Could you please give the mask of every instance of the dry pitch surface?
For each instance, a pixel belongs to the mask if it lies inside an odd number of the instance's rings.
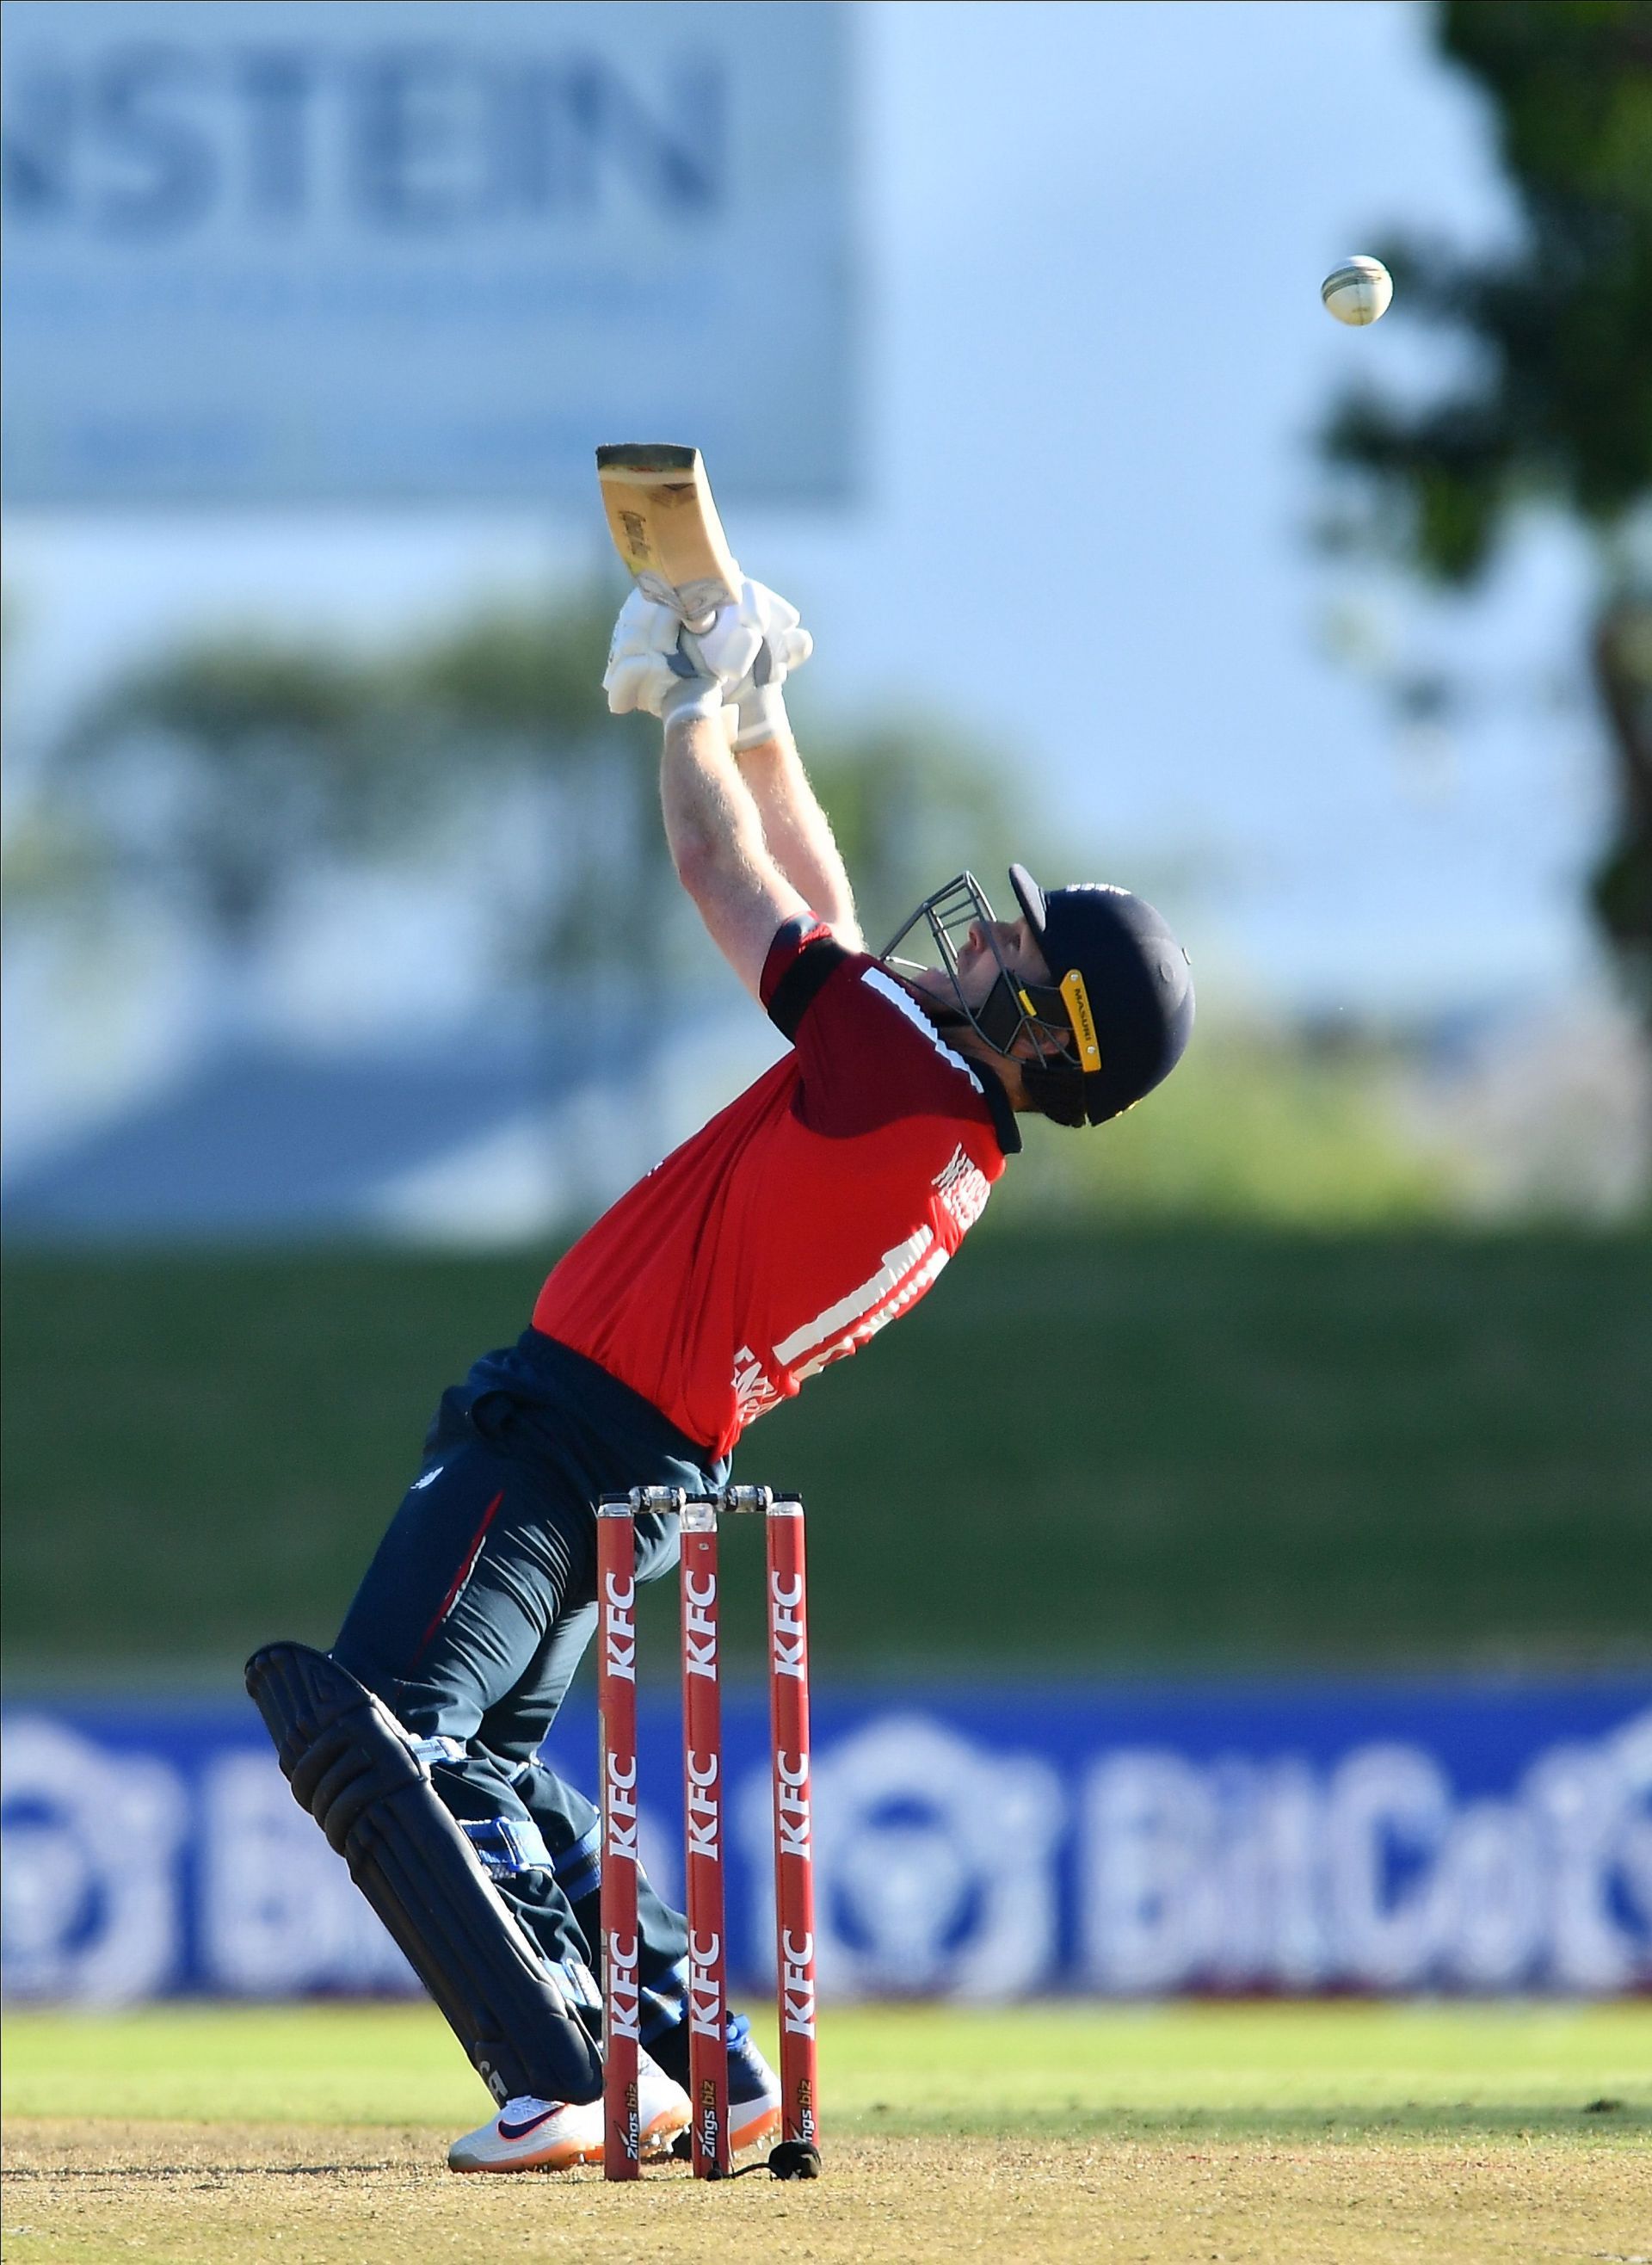
[[[406,2260],[756,2260],[1106,2259],[1174,2265],[1254,2260],[1263,2265],[1474,2265],[1544,2260],[1652,2261],[1652,2008],[1577,2010],[1270,2007],[840,2014],[832,2022],[823,2082],[828,2114],[826,2176],[816,2186],[784,2187],[760,2175],[708,2189],[670,2169],[633,2188],[606,2188],[595,2174],[458,2181],[440,2168],[446,2138],[480,2113],[478,2096],[435,2017],[418,2008],[164,2014],[108,2020],[20,2016],[7,2025],[4,2254],[10,2265],[140,2258],[198,2265],[387,2265]]]

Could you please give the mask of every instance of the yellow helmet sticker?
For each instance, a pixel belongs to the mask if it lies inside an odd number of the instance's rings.
[[[1062,979],[1059,987],[1079,1049],[1081,1069],[1086,1074],[1099,1073],[1103,1064],[1084,980],[1079,971],[1073,968]]]

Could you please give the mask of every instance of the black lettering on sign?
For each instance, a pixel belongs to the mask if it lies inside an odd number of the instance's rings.
[[[234,59],[233,83],[241,99],[243,130],[245,137],[244,175],[247,209],[257,217],[283,222],[302,216],[311,199],[310,107],[318,74],[316,57],[295,49],[271,49],[244,51]]]
[[[48,221],[68,213],[73,200],[75,157],[80,117],[79,91],[70,72],[62,69],[38,69],[9,76],[4,126],[0,127],[0,176],[8,217],[19,223]]]
[[[715,209],[726,194],[726,122],[722,76],[709,65],[683,64],[668,73],[668,93],[663,102],[647,102],[627,79],[598,58],[571,64],[566,73],[565,108],[571,142],[564,171],[573,201],[588,206],[597,202],[604,179],[619,180],[644,203],[691,216]]]
[[[359,226],[403,234],[452,234],[497,220],[572,220],[615,208],[692,222],[717,213],[729,197],[731,125],[727,75],[716,60],[667,55],[622,68],[586,49],[535,55],[487,54],[455,42],[325,49],[313,40],[266,45],[116,41],[81,61],[14,59],[7,74],[0,165],[10,222],[25,228],[76,225],[130,238],[166,239],[201,228],[227,203],[256,226],[283,230],[341,204]]]
[[[506,212],[531,215],[552,213],[571,203],[569,166],[572,143],[567,127],[567,74],[564,68],[541,58],[528,59],[509,74],[495,74],[490,93],[491,112],[492,186],[497,206]]]
[[[185,108],[201,79],[201,62],[186,48],[153,46],[114,50],[94,70],[90,113],[94,142],[112,160],[93,208],[94,222],[113,234],[176,234],[200,221],[210,208],[217,193],[218,168],[211,143]]]
[[[425,47],[381,51],[362,62],[353,74],[351,171],[364,215],[392,227],[426,231],[450,227],[474,208],[477,146],[474,84],[467,59],[448,49]],[[471,98],[469,120],[465,115],[466,98]]]

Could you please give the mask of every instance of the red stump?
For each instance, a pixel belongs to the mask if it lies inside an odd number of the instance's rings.
[[[641,2171],[638,2097],[639,2013],[637,1893],[637,1746],[635,1603],[635,1526],[629,1501],[603,1501],[598,1515],[599,1679],[601,1847],[600,1907],[604,2040],[604,2177],[610,2181],[636,2179]]]
[[[783,2140],[819,2146],[814,1912],[810,1779],[809,1674],[806,1624],[806,1576],[803,1507],[796,1498],[782,1497],[774,1501],[767,1517],[769,1682],[774,1780],[777,1977]]]
[[[688,1989],[692,2162],[697,2178],[726,2177],[731,2167],[727,2046],[724,1771],[721,1730],[717,1512],[715,1504],[690,1502],[682,1510],[680,1563],[685,1785],[685,1872],[689,1968]]]

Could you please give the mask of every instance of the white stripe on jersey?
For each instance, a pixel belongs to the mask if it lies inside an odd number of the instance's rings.
[[[939,1245],[881,1308],[871,1313],[844,1336],[829,1342],[795,1373],[799,1386],[834,1360],[869,1341],[930,1286],[949,1262],[950,1253]]]
[[[905,989],[880,967],[873,966],[863,970],[862,980],[879,994],[891,1001],[925,1036],[949,1066],[963,1073],[979,1095],[984,1091],[979,1080],[966,1060],[944,1043],[935,1026]]]
[[[774,1359],[782,1367],[790,1367],[797,1358],[828,1337],[835,1337],[889,1295],[935,1242],[933,1229],[924,1225],[905,1242],[884,1254],[881,1267],[869,1280],[778,1343],[774,1349]]]

